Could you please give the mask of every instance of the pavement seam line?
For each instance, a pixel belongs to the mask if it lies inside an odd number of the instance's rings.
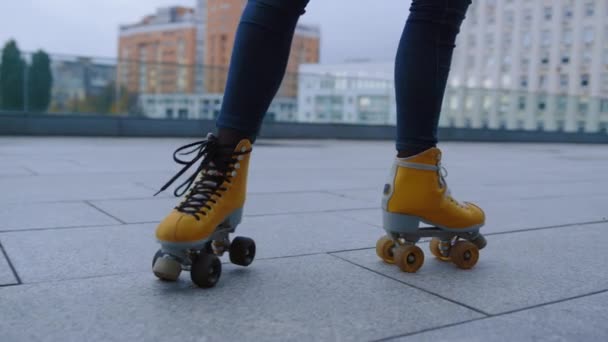
[[[37,172],[26,166],[21,166],[21,167],[32,174],[28,175],[26,176],[39,176],[41,175]]]
[[[127,224],[126,222],[113,215],[102,209],[98,207],[89,201],[88,200],[84,200],[86,201],[82,201],[91,207],[104,214],[115,220],[120,223],[124,225]]]
[[[7,284],[10,285],[21,285],[22,283],[21,279],[8,254],[3,246],[3,245],[0,241],[0,250],[11,270],[11,271],[17,282],[17,284]]]
[[[122,224],[118,223],[114,223],[110,224],[101,224],[89,225],[67,226],[45,227],[38,227],[22,229],[14,229],[0,230],[0,235],[6,233],[34,232],[41,231],[56,230],[83,229],[98,228],[111,227],[115,227],[125,225],[138,225],[143,223],[138,223],[130,224],[126,223]],[[152,222],[146,222],[147,224]]]
[[[412,336],[432,331],[470,323],[474,322],[508,315],[517,313],[542,307],[561,303],[569,301],[587,297],[596,295],[608,292],[608,288],[603,290],[595,291],[593,292],[552,301],[535,305],[528,307],[507,311],[496,314],[491,314],[485,317],[476,318],[469,320],[461,322],[448,324],[432,328],[429,328],[418,331],[408,333],[399,335],[396,335],[376,340],[372,342],[388,341],[404,337]]]
[[[23,284],[14,283],[10,283],[8,284],[0,284],[0,288],[11,287],[15,286],[19,286]]]
[[[444,300],[463,307],[482,315],[486,316],[486,317],[491,315],[482,310],[441,295],[420,287],[406,282],[396,278],[387,275],[380,272],[358,264],[334,254],[326,253],[334,257],[373,273],[400,283],[433,296],[437,297]]]
[[[579,226],[592,225],[604,223],[608,223],[608,220],[598,220],[596,221],[589,221],[573,223],[564,224],[551,226],[544,226],[538,227],[524,228],[516,230],[508,231],[496,232],[484,234],[484,236],[505,235],[505,234],[514,233],[526,232],[535,231],[564,228],[571,227]]]

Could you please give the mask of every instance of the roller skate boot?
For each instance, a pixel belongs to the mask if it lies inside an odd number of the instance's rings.
[[[237,237],[230,241],[229,236],[241,221],[246,193],[248,166],[252,146],[249,140],[243,139],[235,146],[221,146],[215,136],[208,134],[207,139],[180,147],[174,152],[174,161],[184,166],[159,192],[164,191],[191,167],[199,163],[196,171],[173,192],[178,197],[183,196],[182,200],[158,226],[156,230],[156,237],[162,248],[153,257],[153,272],[160,279],[170,281],[177,280],[182,270],[190,271],[192,281],[200,287],[207,288],[215,286],[221,274],[221,264],[219,257],[228,252],[232,263],[243,266],[251,264],[255,256],[255,244],[253,240],[245,237]],[[193,155],[192,159],[188,160],[181,159],[186,155]]]
[[[470,269],[478,262],[479,250],[485,247],[487,240],[478,232],[485,222],[484,212],[476,205],[466,202],[462,203],[453,198],[445,180],[447,173],[441,165],[441,151],[436,148],[431,148],[419,154],[408,158],[396,158],[391,171],[389,179],[384,189],[382,202],[383,214],[383,227],[388,234],[379,239],[376,246],[377,255],[385,262],[398,265],[403,272],[415,273],[424,263],[424,254],[416,244],[422,238],[431,238],[430,249],[433,255],[441,261],[451,261],[461,269]],[[432,227],[420,227],[421,222]]]

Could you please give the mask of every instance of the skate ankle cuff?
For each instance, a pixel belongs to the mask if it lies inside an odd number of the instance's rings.
[[[395,163],[399,166],[406,168],[415,169],[420,170],[433,171],[437,172],[440,168],[440,166],[427,164],[410,162],[400,159],[396,159]]]

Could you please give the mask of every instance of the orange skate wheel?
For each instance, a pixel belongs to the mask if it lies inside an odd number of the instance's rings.
[[[468,241],[457,241],[452,247],[450,253],[450,258],[453,263],[458,267],[462,269],[470,269],[475,266],[479,258],[479,251],[478,247],[474,244]]]
[[[395,246],[395,242],[391,238],[387,236],[383,236],[377,241],[376,246],[376,252],[379,258],[385,262],[389,264],[394,264],[394,257],[393,250]]]
[[[413,245],[407,245],[401,246],[395,249],[395,262],[400,269],[404,272],[411,273],[415,273],[423,265],[424,261],[424,254],[422,250],[417,246]]]
[[[441,240],[437,238],[433,238],[430,242],[429,247],[431,252],[438,260],[443,261],[450,261],[450,258],[443,255],[442,254],[440,248]]]

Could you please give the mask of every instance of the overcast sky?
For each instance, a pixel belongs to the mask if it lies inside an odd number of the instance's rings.
[[[31,51],[41,48],[51,53],[69,54],[104,57],[116,57],[118,24],[135,22],[145,15],[154,12],[157,7],[172,5],[182,5],[194,7],[196,0],[0,0],[0,44],[4,44],[10,38],[15,38],[22,50]],[[306,13],[300,22],[320,25],[322,32],[322,63],[342,62],[347,59],[362,58],[378,61],[388,61],[393,60],[400,34],[408,12],[409,0],[311,0]]]

